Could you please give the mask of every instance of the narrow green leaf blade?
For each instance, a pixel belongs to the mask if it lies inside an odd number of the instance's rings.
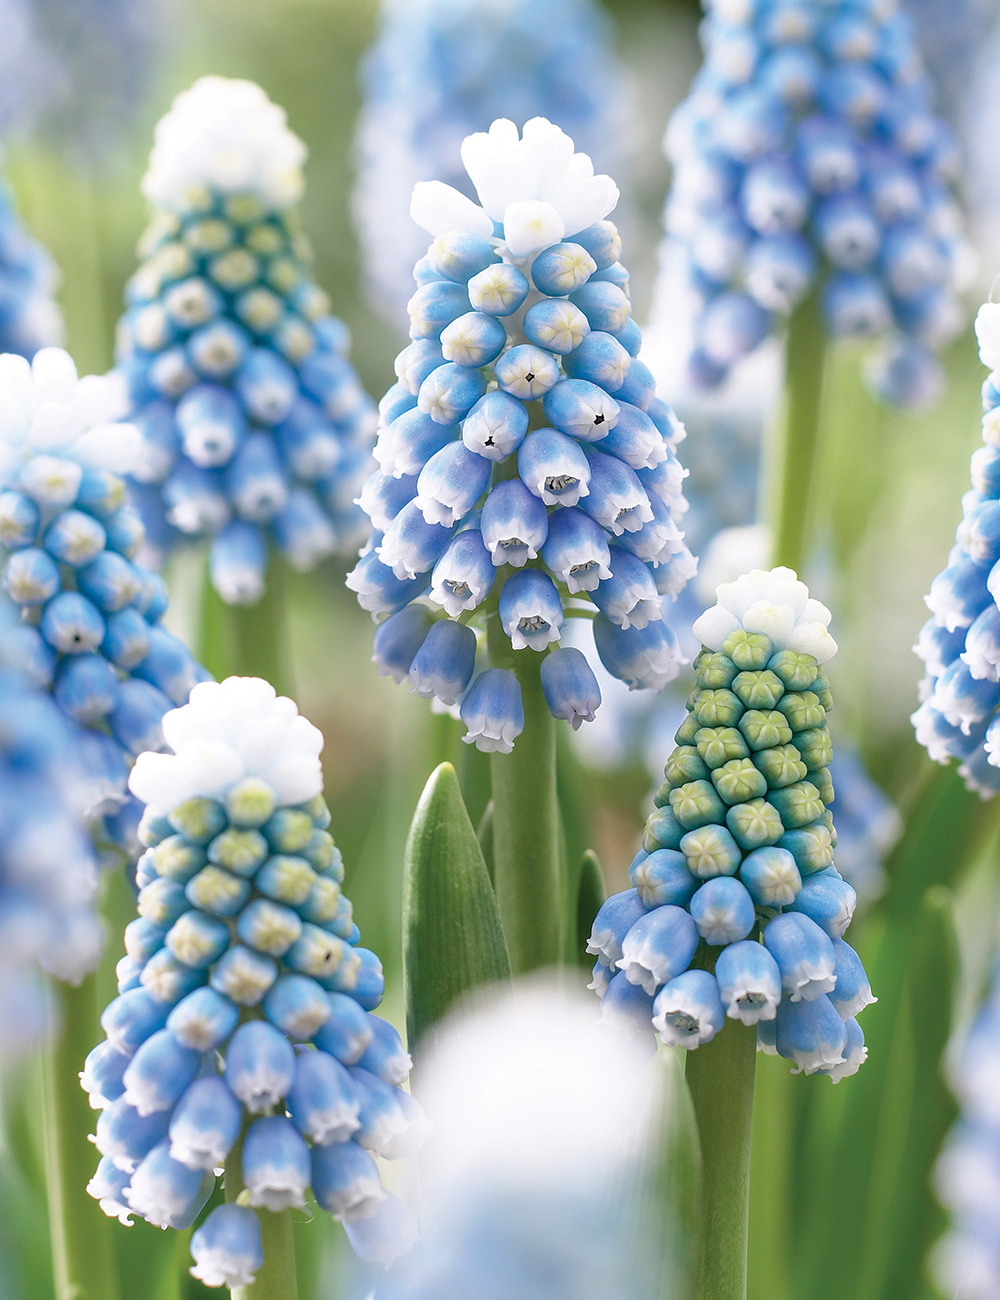
[[[433,772],[418,803],[407,842],[404,871],[403,936],[407,1027],[410,1045],[416,1045],[457,999],[477,986],[510,979],[510,964],[499,913],[483,854],[465,807],[454,766],[444,762]]]
[[[603,875],[597,854],[591,849],[587,849],[582,856],[578,879],[574,924],[576,937],[575,960],[588,970],[594,965],[593,957],[588,955],[586,949],[595,917],[606,897]]]

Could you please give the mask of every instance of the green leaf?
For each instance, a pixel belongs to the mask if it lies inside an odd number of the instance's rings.
[[[582,856],[575,902],[575,928],[576,938],[575,961],[589,970],[593,965],[593,960],[586,950],[595,917],[606,897],[603,875],[598,857],[592,849],[587,849]]]
[[[477,828],[476,835],[483,854],[491,885],[494,885],[493,843],[493,803],[491,799],[487,804]]]
[[[416,809],[406,847],[404,873],[403,928],[404,972],[408,1039],[413,1047],[458,999],[476,987],[510,978],[510,965],[500,917],[483,854],[465,808],[454,766],[443,762],[430,777]]]

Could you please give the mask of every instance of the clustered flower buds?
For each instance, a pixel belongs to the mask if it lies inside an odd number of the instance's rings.
[[[921,706],[911,717],[917,738],[934,761],[945,764],[957,756],[967,786],[986,799],[1000,791],[1000,611],[996,600],[1000,587],[1000,305],[988,303],[981,307],[975,324],[982,360],[991,371],[982,388],[984,446],[975,451],[971,459],[971,487],[962,498],[963,517],[945,569],[934,579],[925,600],[933,615],[921,630],[914,651],[924,661],[926,673],[920,687]]]
[[[206,1203],[220,1169],[242,1190],[234,1203],[214,1209],[192,1238],[193,1274],[210,1286],[246,1286],[262,1262],[260,1226],[253,1207],[270,1212],[303,1205],[309,1188],[318,1205],[343,1222],[359,1255],[388,1262],[412,1244],[415,1228],[407,1208],[383,1190],[374,1157],[397,1159],[416,1150],[427,1125],[419,1105],[403,1088],[411,1063],[393,1026],[373,1013],[385,987],[379,958],[363,946],[343,887],[343,862],[327,828],[331,816],[321,796],[321,733],[260,678],[231,678],[195,687],[189,705],[166,714],[162,728],[173,753],[140,755],[129,781],[146,807],[138,834],[147,848],[137,867],[138,916],[125,930],[126,956],[118,963],[119,995],[101,1016],[107,1039],[90,1054],[80,1080],[101,1111],[95,1139],[102,1160],[88,1189],[109,1215],[138,1215],[161,1226],[188,1228]]]
[[[78,378],[71,356],[57,348],[44,348],[31,363],[13,353],[0,356],[0,545],[6,553],[1,585],[21,615],[21,623],[0,633],[0,656],[39,687],[50,690],[63,713],[82,729],[78,738],[90,788],[85,810],[92,818],[105,814],[108,836],[129,847],[139,811],[128,798],[126,784],[132,756],[164,746],[160,723],[165,712],[187,700],[190,689],[207,675],[184,644],[160,625],[169,604],[163,580],[136,560],[145,536],[141,518],[127,506],[123,475],[138,462],[140,437],[134,425],[122,422],[126,401],[115,376]]]
[[[619,193],[562,131],[543,119],[532,119],[521,136],[505,119],[463,142],[463,159],[483,206],[438,181],[415,187],[411,213],[435,239],[413,272],[418,288],[409,303],[412,341],[395,361],[398,380],[380,402],[379,466],[358,498],[376,529],[348,583],[372,616],[389,615],[376,632],[375,663],[448,708],[457,704],[478,748],[508,752],[523,724],[519,686],[512,672],[494,666],[476,674],[477,638],[468,621],[494,610],[514,650],[547,654],[542,676],[551,713],[579,725],[601,702],[596,680],[582,652],[558,648],[566,615],[593,616],[596,651],[609,671],[633,688],[660,688],[676,676],[682,659],[662,607],[681,590],[696,567],[678,524],[686,505],[681,494],[684,472],[674,452],[684,429],[656,394],[653,378],[638,356],[642,336],[633,321],[617,229],[607,218]]]
[[[884,344],[868,370],[868,382],[883,400],[903,407],[923,404],[938,394],[942,380],[934,352],[956,334],[964,317],[955,292],[969,262],[959,211],[950,189],[958,159],[949,129],[931,111],[932,90],[906,16],[893,4],[860,6],[845,0],[819,6],[790,3],[761,6],[746,0],[710,0],[701,33],[706,59],[688,98],[674,114],[666,140],[675,175],[666,211],[668,257],[677,264],[677,282],[664,300],[664,310],[678,310],[677,290],[686,294],[695,321],[689,373],[702,388],[717,385],[738,360],[753,350],[814,286],[820,286],[826,330],[832,338],[883,338]]]
[[[226,602],[253,604],[261,597],[270,543],[297,569],[307,569],[336,550],[348,554],[359,542],[364,521],[352,502],[369,471],[374,410],[347,358],[349,336],[343,323],[329,314],[329,299],[310,277],[311,252],[295,206],[302,194],[305,145],[287,129],[284,113],[253,83],[206,76],[179,97],[159,124],[143,188],[154,217],[140,243],[141,266],[126,286],[127,309],[118,330],[118,369],[127,381],[133,418],[142,436],[141,455],[132,475],[132,498],[145,519],[151,556],[160,559],[181,536],[211,539],[210,580]]]
[[[844,940],[857,897],[834,866],[835,830],[828,808],[834,793],[828,767],[833,752],[825,718],[833,703],[822,666],[837,652],[827,628],[830,615],[788,568],[768,572],[758,570],[718,589],[718,603],[694,623],[704,647],[695,662],[696,684],[645,829],[642,847],[628,871],[633,888],[609,897],[598,914],[587,950],[597,955],[592,986],[602,998],[604,1019],[624,1024],[635,1033],[657,1032],[665,1044],[694,1049],[722,1031],[727,1017],[756,1026],[760,1048],[787,1057],[806,1073],[823,1072],[835,1082],[859,1069],[867,1053],[856,1015],[874,999],[859,957]]]

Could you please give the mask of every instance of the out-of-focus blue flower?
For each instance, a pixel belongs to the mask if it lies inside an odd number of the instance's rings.
[[[1000,791],[1000,733],[995,719],[1000,701],[1000,630],[996,617],[996,594],[1000,589],[1000,557],[994,537],[994,518],[1000,510],[1000,484],[993,465],[1000,462],[1000,392],[997,371],[1000,366],[1000,306],[989,302],[981,307],[975,322],[981,360],[992,370],[982,389],[984,447],[972,454],[970,490],[962,497],[963,516],[946,567],[933,581],[926,602],[933,616],[921,630],[914,652],[925,662],[926,674],[920,686],[920,707],[911,717],[917,738],[934,761],[945,764],[953,757],[960,758],[959,770],[968,787],[985,799]]]
[[[258,1215],[302,1204],[312,1182],[320,1204],[345,1223],[376,1212],[386,1197],[369,1153],[396,1159],[417,1149],[427,1125],[418,1103],[402,1090],[411,1062],[392,1026],[372,1013],[385,985],[377,957],[363,948],[342,888],[344,865],[328,830],[330,815],[321,794],[321,734],[259,678],[232,678],[196,687],[188,704],[165,715],[162,732],[173,753],[142,753],[131,770],[130,788],[146,807],[137,834],[146,851],[137,866],[138,918],[127,926],[118,995],[101,1016],[107,1039],[88,1058],[80,1081],[102,1113],[97,1126],[97,1149],[126,1179],[113,1178],[103,1162],[89,1189],[109,1215],[133,1212],[164,1226],[189,1227],[228,1160],[244,1123],[241,1174],[247,1197],[213,1211],[192,1239],[193,1275],[211,1286],[247,1286],[263,1261]],[[413,1244],[409,1224],[380,1230],[378,1250],[389,1259]]]
[[[16,353],[30,359],[39,348],[62,343],[63,323],[55,297],[59,274],[48,252],[33,239],[17,214],[11,193],[5,183],[0,179],[0,352]],[[0,33],[4,27],[0,16]]]
[[[142,749],[163,747],[160,720],[168,708],[185,702],[192,687],[208,675],[183,644],[160,625],[168,602],[162,579],[135,560],[144,536],[140,519],[126,504],[125,474],[138,462],[139,436],[134,426],[121,422],[126,402],[114,377],[78,377],[71,357],[59,348],[43,348],[31,362],[13,353],[0,355],[0,541],[6,606],[22,617],[0,619],[0,659],[52,693],[59,708],[75,724],[89,788],[83,810],[90,819],[105,818],[96,834],[132,853],[135,816],[126,786],[129,763]]]
[[[287,128],[284,113],[253,83],[206,76],[179,97],[159,125],[143,188],[154,215],[140,246],[141,265],[126,287],[127,309],[118,328],[117,370],[128,386],[131,415],[142,436],[141,455],[132,475],[132,499],[146,521],[148,556],[157,563],[182,536],[211,538],[211,581],[227,603],[255,603],[263,592],[268,547],[273,545],[292,566],[303,571],[334,552],[351,553],[363,534],[364,518],[354,503],[373,467],[369,452],[375,412],[347,358],[349,332],[329,311],[329,299],[310,277],[311,250],[297,218],[306,148]]]
[[[405,287],[413,264],[424,251],[419,232],[408,216],[413,184],[437,178],[473,195],[459,155],[463,139],[503,115],[522,122],[541,115],[560,125],[600,167],[621,172],[629,108],[623,71],[615,57],[608,21],[593,0],[503,0],[498,4],[480,0],[384,0],[379,36],[368,54],[361,74],[365,99],[358,133],[359,179],[353,202],[371,300],[393,325],[397,324],[409,294]]]
[[[931,109],[932,91],[906,16],[893,7],[862,13],[845,1],[817,13],[795,6],[731,9],[711,3],[701,30],[706,62],[668,128],[665,145],[675,171],[665,214],[662,308],[690,319],[688,373],[698,388],[715,388],[817,283],[821,288],[826,329],[831,337],[876,337],[883,341],[865,372],[869,385],[884,402],[905,407],[923,405],[937,397],[943,380],[935,353],[961,328],[962,312],[956,293],[969,261],[952,190],[958,158],[949,128]]]
[[[827,628],[831,615],[788,568],[755,571],[718,588],[718,603],[703,613],[693,628],[703,647],[694,662],[696,682],[637,854],[628,872],[633,888],[608,898],[597,915],[588,948],[599,960],[591,986],[610,1006],[606,1019],[624,1021],[630,1032],[657,1032],[666,1044],[694,1049],[724,1029],[726,1017],[757,1025],[768,1043],[807,1073],[826,1072],[834,1082],[856,1071],[865,1058],[863,1038],[846,1026],[873,998],[859,957],[842,939],[853,915],[857,894],[834,867],[832,747],[825,719],[833,704],[823,667],[837,651]],[[629,1006],[623,979],[651,1001]]]
[[[686,506],[675,446],[685,434],[669,407],[656,397],[652,375],[638,357],[642,337],[632,321],[619,233],[606,217],[617,201],[617,190],[553,123],[535,117],[522,132],[504,118],[464,141],[461,155],[483,207],[441,181],[419,182],[413,190],[412,215],[435,238],[413,272],[418,288],[409,302],[412,343],[396,358],[397,381],[380,403],[379,473],[367,481],[359,499],[377,532],[347,582],[373,616],[391,615],[376,637],[376,664],[398,679],[407,671],[421,692],[457,704],[479,749],[507,751],[523,725],[517,677],[498,667],[466,678],[474,650],[467,633],[460,672],[452,672],[442,694],[423,660],[437,659],[445,639],[436,622],[421,641],[421,615],[401,617],[411,601],[421,597],[482,634],[492,601],[514,652],[545,654],[546,698],[552,714],[577,726],[600,706],[600,688],[580,649],[551,651],[572,617],[593,618],[596,653],[610,673],[635,689],[659,689],[675,678],[684,659],[664,612],[697,568],[678,525]]]

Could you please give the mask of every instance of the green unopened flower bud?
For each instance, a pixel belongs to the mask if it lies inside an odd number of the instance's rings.
[[[299,911],[303,919],[319,925],[324,925],[337,920],[342,896],[339,884],[333,880],[325,877],[318,877]]]
[[[724,689],[730,687],[739,670],[730,658],[724,654],[707,652],[699,656],[695,664],[695,673],[698,686],[702,689]]]
[[[305,901],[317,879],[316,873],[304,858],[290,855],[276,855],[268,860],[256,876],[255,885],[260,892],[278,901],[297,906]]]
[[[743,705],[734,693],[726,689],[697,691],[693,701],[693,713],[701,727],[728,727],[737,723],[744,711]]]
[[[677,746],[669,756],[664,770],[666,778],[676,787],[692,781],[708,779],[710,770],[694,746]]]
[[[810,781],[802,781],[794,785],[773,791],[770,797],[772,804],[776,807],[785,827],[790,830],[807,825],[819,819],[825,810],[823,802],[815,785]]]
[[[783,650],[772,656],[768,663],[768,668],[780,678],[787,690],[799,691],[812,687],[817,677],[818,669],[816,661],[812,655],[789,650]]]
[[[205,797],[195,796],[184,801],[171,811],[168,819],[173,829],[196,843],[206,844],[223,830],[227,823],[226,811],[217,800]]]
[[[827,766],[832,761],[833,751],[829,730],[824,726],[797,733],[795,740],[795,745],[809,771],[817,771]]]
[[[213,863],[244,877],[252,877],[269,855],[269,847],[264,837],[258,830],[230,827],[215,838],[208,846],[208,858]]]
[[[162,840],[171,834],[173,830],[167,818],[161,814],[156,813],[147,806],[143,813],[137,829],[137,837],[140,844],[147,848],[155,847]]]
[[[333,859],[329,868],[324,873],[342,885],[345,877],[345,870],[341,853],[338,847],[334,846],[333,853]]]
[[[209,861],[202,845],[194,842],[179,834],[174,834],[161,841],[151,852],[154,866],[159,876],[185,884]]]
[[[309,814],[301,810],[290,808],[281,808],[275,812],[261,829],[275,853],[296,853],[308,844],[315,828]]]
[[[813,691],[787,692],[775,707],[786,717],[793,732],[822,727],[825,721],[825,711],[820,703],[817,695]]]
[[[669,806],[669,795],[673,785],[669,779],[665,779],[658,788],[653,797],[653,803],[655,808],[660,809]]]
[[[778,842],[780,846],[792,853],[800,872],[804,876],[825,868],[833,864],[833,846],[829,829],[820,823],[784,833]]]
[[[265,782],[257,778],[247,777],[230,790],[226,798],[226,808],[231,824],[243,828],[256,828],[262,826],[272,815],[276,801],[275,791]]]
[[[797,746],[786,744],[758,751],[753,757],[754,764],[765,778],[769,787],[776,789],[791,785],[804,779],[807,774],[807,765],[801,758]]]
[[[695,740],[699,754],[710,769],[715,769],[734,759],[749,757],[750,751],[740,731],[732,727],[711,728],[699,728]]]
[[[680,849],[692,874],[701,879],[707,879],[722,875],[734,875],[741,860],[740,850],[732,835],[726,828],[716,825],[708,825],[687,833],[680,842]]]
[[[776,674],[766,669],[742,672],[733,680],[732,689],[746,708],[772,709],[784,693],[785,687]]]
[[[186,896],[193,905],[216,915],[226,917],[235,915],[245,903],[249,890],[247,881],[214,865],[208,865],[189,881],[185,890]]]
[[[778,842],[784,830],[781,818],[776,808],[762,797],[731,807],[726,814],[725,821],[734,838],[741,848],[748,851]]]
[[[767,781],[749,758],[731,760],[711,773],[711,779],[719,795],[727,805],[733,805],[764,796],[767,792]]]
[[[774,651],[774,647],[767,635],[745,631],[740,627],[730,634],[723,644],[722,650],[735,664],[739,670],[760,670],[765,668]]]
[[[783,713],[775,710],[764,711],[758,710],[748,710],[739,720],[739,727],[750,749],[756,751],[775,746],[788,744],[792,737],[792,731]]]
[[[838,835],[834,822],[832,813],[828,807],[822,816],[819,820],[820,824],[824,825],[830,834],[832,847],[836,849],[838,842]]]
[[[665,848],[677,850],[681,842],[686,830],[677,818],[672,808],[668,805],[657,809],[647,817],[642,844],[643,848],[648,854]]]
[[[301,850],[301,856],[305,858],[316,871],[321,872],[327,870],[333,865],[336,849],[332,836],[327,831],[316,829],[313,833],[309,841]]]
[[[828,680],[821,668],[818,672],[812,688],[824,710],[828,711],[833,708],[833,699]]]
[[[817,790],[824,805],[830,805],[834,800],[835,795],[833,781],[829,769],[824,767],[810,774],[810,780]]]
[[[710,781],[701,780],[688,783],[670,792],[670,805],[676,818],[685,829],[694,829],[715,822],[721,822],[725,813],[725,807]]]
[[[688,745],[694,743],[698,731],[701,725],[693,713],[689,712],[675,734],[674,739],[677,745]]]
[[[322,795],[317,795],[308,803],[301,805],[303,811],[307,812],[312,819],[315,827],[323,831],[329,826],[331,819],[330,811]]]

